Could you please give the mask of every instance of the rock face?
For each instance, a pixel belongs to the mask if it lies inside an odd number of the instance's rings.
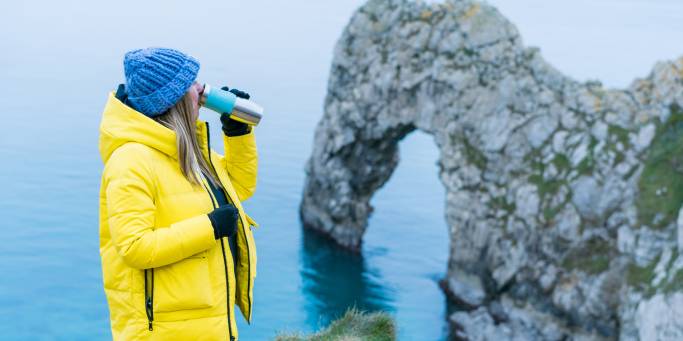
[[[447,193],[446,217],[450,236],[450,256],[444,286],[450,296],[464,308],[449,318],[460,337],[476,340],[520,339],[557,340],[574,339],[671,340],[683,338],[683,234],[683,129],[683,59],[656,64],[651,74],[623,90],[606,89],[598,82],[579,83],[557,71],[542,58],[538,49],[525,47],[515,26],[488,4],[466,0],[432,4],[402,0],[371,0],[355,13],[335,48],[323,117],[316,129],[313,153],[306,167],[307,174],[300,214],[305,227],[323,232],[343,246],[358,250],[372,210],[368,200],[388,180],[399,160],[398,141],[417,128],[433,136],[440,151],[439,175]]]

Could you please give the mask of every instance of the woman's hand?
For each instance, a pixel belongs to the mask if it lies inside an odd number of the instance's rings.
[[[236,232],[237,228],[238,211],[232,204],[226,204],[215,209],[211,212],[208,215],[214,230],[214,235],[215,239],[219,239],[223,237],[231,237]]]
[[[247,134],[251,131],[251,127],[248,124],[234,120],[230,118],[230,113],[223,113],[220,117],[224,134],[230,137],[243,135]],[[236,96],[243,99],[250,99],[250,95],[243,91],[234,88],[232,89],[224,85],[221,89],[232,93]]]

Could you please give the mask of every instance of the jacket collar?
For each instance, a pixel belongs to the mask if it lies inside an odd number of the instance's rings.
[[[136,142],[144,144],[161,152],[177,160],[178,157],[175,132],[127,105],[115,95],[113,91],[108,94],[108,99],[103,112],[100,125],[99,148],[100,154],[105,164],[113,152],[122,145],[128,142]],[[207,122],[198,119],[196,122],[197,136],[200,147],[207,158],[208,153]]]

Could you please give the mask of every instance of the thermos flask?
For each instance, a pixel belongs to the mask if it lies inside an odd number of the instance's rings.
[[[207,84],[204,84],[204,89],[201,96],[200,104],[205,107],[210,109],[220,114],[224,113],[229,114],[232,119],[254,126],[260,122],[263,112],[263,108],[259,105],[252,101],[238,97],[232,93],[218,88],[214,88]]]

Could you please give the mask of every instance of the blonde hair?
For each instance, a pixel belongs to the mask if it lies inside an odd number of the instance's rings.
[[[191,184],[200,185],[201,181],[198,178],[195,170],[201,171],[217,188],[223,188],[217,176],[202,154],[197,138],[196,123],[193,119],[193,102],[188,91],[175,105],[168,109],[165,113],[153,118],[159,123],[174,131],[175,131],[178,154],[178,159],[181,171],[186,178]]]

